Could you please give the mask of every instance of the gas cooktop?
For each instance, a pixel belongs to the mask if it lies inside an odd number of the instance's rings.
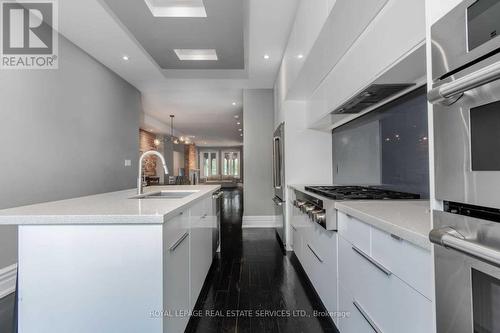
[[[420,195],[418,194],[400,192],[379,188],[367,186],[306,186],[305,190],[331,199],[338,200],[397,200],[420,199]]]

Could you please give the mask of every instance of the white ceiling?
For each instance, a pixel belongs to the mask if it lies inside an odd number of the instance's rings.
[[[295,15],[298,0],[242,0],[244,13],[242,23],[245,39],[244,45],[245,69],[163,69],[138,41],[116,14],[105,2],[110,0],[65,0],[59,2],[59,29],[62,34],[133,85],[143,93],[143,126],[165,134],[170,132],[169,114],[176,114],[175,126],[182,135],[195,136],[194,141],[200,145],[215,145],[228,146],[242,143],[239,133],[235,133],[234,113],[242,113],[242,89],[272,88],[277,74]],[[128,61],[121,60],[124,55],[129,57]],[[144,2],[143,0],[125,0],[127,1]],[[268,54],[270,59],[264,59],[264,54]],[[231,102],[237,102],[237,107],[233,106]],[[184,18],[173,18],[180,21]]]

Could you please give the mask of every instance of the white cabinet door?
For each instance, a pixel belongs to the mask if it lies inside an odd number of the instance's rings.
[[[190,241],[191,245],[190,260],[190,309],[193,309],[200,293],[212,262],[212,214],[210,213],[211,209],[211,197],[198,202],[191,210],[193,213],[191,216],[191,234]]]
[[[354,306],[355,300],[351,293],[347,289],[340,287],[339,290],[339,310],[345,312],[346,316],[338,320],[338,328],[341,333],[371,333],[375,332],[368,322],[363,316],[359,309]],[[360,309],[363,308],[357,303]]]
[[[292,230],[293,246],[293,250],[299,262],[302,261],[302,239],[299,228],[293,224],[292,225]]]
[[[164,332],[184,332],[190,316],[186,314],[190,309],[189,263],[189,214],[186,212],[166,222],[163,231],[164,247],[163,251],[164,259],[163,269],[164,283],[163,299],[164,301],[164,310],[167,311],[164,321]]]
[[[409,332],[407,333],[433,332],[432,323],[432,302],[402,280],[370,254],[358,248],[343,238],[339,236],[339,283],[341,291],[349,294],[355,310],[367,322],[379,328],[382,332],[390,333]],[[358,323],[352,323],[350,319],[344,319],[340,321],[348,327],[357,327]],[[344,307],[350,306],[343,295],[344,302],[339,309],[345,311]],[[349,329],[345,332],[355,332]]]

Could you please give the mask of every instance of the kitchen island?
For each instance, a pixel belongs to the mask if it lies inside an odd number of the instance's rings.
[[[95,332],[183,332],[212,262],[214,229],[217,225],[216,213],[212,206],[212,196],[221,186],[159,186],[144,189],[146,194],[157,194],[148,198],[136,198],[136,190],[128,190],[15,208],[0,211],[0,225],[19,225],[18,293],[19,307],[19,332],[26,333],[37,332],[66,333]]]

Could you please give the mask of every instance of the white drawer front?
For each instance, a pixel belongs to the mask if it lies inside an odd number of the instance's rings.
[[[370,238],[370,225],[366,224],[355,218],[342,212],[338,212],[338,233],[352,244],[367,253],[370,253],[371,245]]]
[[[372,257],[389,269],[393,273],[428,298],[433,299],[432,285],[433,281],[432,270],[432,259],[431,252],[414,245],[404,240],[396,239],[389,234],[376,228],[372,228]]]
[[[354,305],[354,298],[348,290],[341,287],[339,289],[339,311],[345,311],[347,314],[347,316],[343,318],[339,318],[338,323],[338,327],[341,333],[373,333],[374,331],[368,322],[362,315],[358,309]]]
[[[211,207],[212,201],[212,199],[210,195],[209,197],[205,198],[203,198],[195,203],[190,209],[192,219],[198,219],[209,214],[209,207]]]
[[[391,309],[387,306],[390,302],[387,296],[391,294],[390,285],[391,275],[369,260],[369,255],[364,252],[341,238],[339,254],[341,255],[339,269],[341,275],[339,281],[340,286],[346,289],[353,297],[352,301],[356,301],[373,323],[383,332],[388,332],[393,320]]]
[[[293,224],[292,223],[292,228],[293,250],[299,261],[301,262],[303,261],[302,256],[302,237],[301,232],[299,227]]]
[[[168,220],[163,226],[163,231],[164,247],[165,245],[164,251],[168,250],[171,245],[172,247],[177,240],[181,237],[187,233],[189,233],[190,222],[189,221],[189,212],[185,211],[174,217]]]
[[[418,292],[391,272],[376,259],[361,251],[341,237],[339,243],[339,287],[352,295],[352,302],[356,301],[358,306],[373,325],[377,326],[380,331],[385,332],[404,333],[432,332],[432,302]]]
[[[390,287],[391,292],[390,301],[390,315],[392,319],[392,325],[388,332],[401,333],[399,332],[412,333],[434,332],[433,323],[433,303],[414,289],[409,286],[404,282],[395,276],[392,277]]]
[[[337,311],[338,307],[337,276],[337,233],[332,231],[327,231],[317,224],[311,221],[303,213],[300,222],[292,231],[294,238],[294,250],[301,263],[304,270],[326,308],[330,312]]]

